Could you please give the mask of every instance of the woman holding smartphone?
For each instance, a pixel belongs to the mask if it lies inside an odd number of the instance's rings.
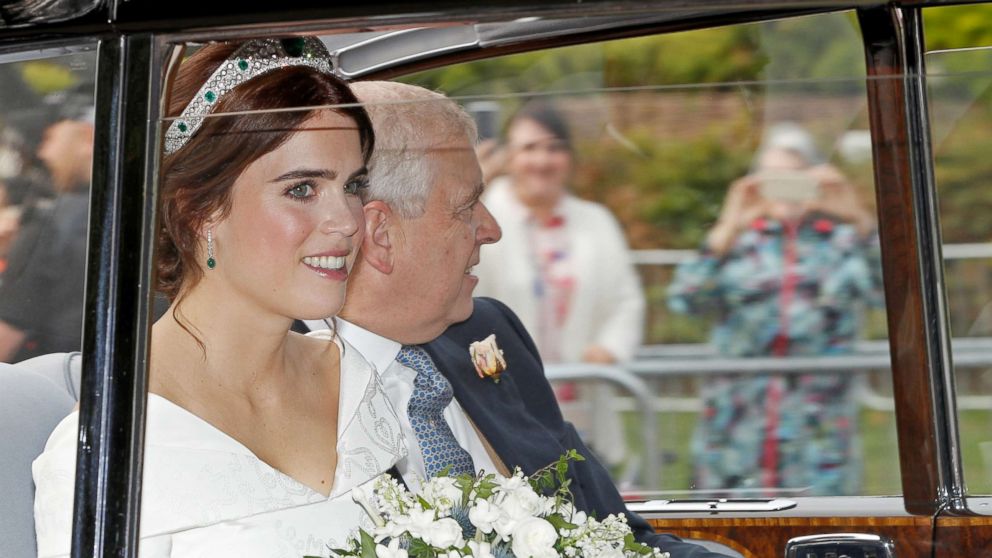
[[[721,355],[733,357],[836,355],[850,352],[859,333],[859,310],[866,304],[881,303],[880,264],[872,214],[859,199],[853,185],[835,168],[822,164],[812,139],[804,129],[789,123],[772,126],[756,159],[755,172],[732,183],[717,224],[709,231],[699,256],[679,265],[667,298],[672,311],[688,314],[713,313],[719,318],[710,338]],[[693,442],[695,488],[719,492],[734,489],[799,489],[815,495],[857,494],[861,476],[857,447],[857,409],[854,398],[855,375],[831,372],[806,374],[735,374],[710,378],[700,389],[704,407]]]

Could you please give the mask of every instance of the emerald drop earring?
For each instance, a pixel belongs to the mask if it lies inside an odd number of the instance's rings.
[[[208,268],[213,270],[216,266],[216,261],[214,257],[213,243],[212,234],[212,230],[208,228],[207,233],[207,259],[206,263]]]

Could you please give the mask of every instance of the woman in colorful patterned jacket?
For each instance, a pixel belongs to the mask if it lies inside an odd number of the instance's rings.
[[[756,172],[732,183],[719,219],[707,236],[699,256],[680,265],[667,295],[671,310],[688,314],[714,313],[718,321],[712,333],[712,343],[722,357],[825,356],[849,353],[859,334],[860,310],[867,304],[881,304],[881,274],[873,215],[859,199],[854,187],[835,168],[821,164],[810,135],[796,125],[782,124],[772,128],[757,158]],[[861,479],[855,394],[859,376],[844,371],[782,374],[733,374],[707,378],[700,389],[704,407],[692,444],[695,489],[729,493],[733,489],[795,489],[807,495],[857,494]]]

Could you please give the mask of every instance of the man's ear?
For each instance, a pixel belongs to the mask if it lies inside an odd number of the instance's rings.
[[[375,200],[366,204],[363,209],[365,217],[365,236],[363,242],[361,256],[365,262],[383,274],[391,274],[393,269],[394,243],[396,231],[396,216],[388,204],[380,200]]]

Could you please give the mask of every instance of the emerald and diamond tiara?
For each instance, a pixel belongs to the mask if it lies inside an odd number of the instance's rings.
[[[171,154],[181,149],[199,128],[204,118],[224,95],[239,85],[274,70],[289,67],[303,66],[313,68],[323,73],[333,75],[331,58],[325,46],[319,39],[312,37],[287,39],[259,39],[248,41],[231,54],[211,75],[178,117],[171,122],[165,134],[165,154]]]

